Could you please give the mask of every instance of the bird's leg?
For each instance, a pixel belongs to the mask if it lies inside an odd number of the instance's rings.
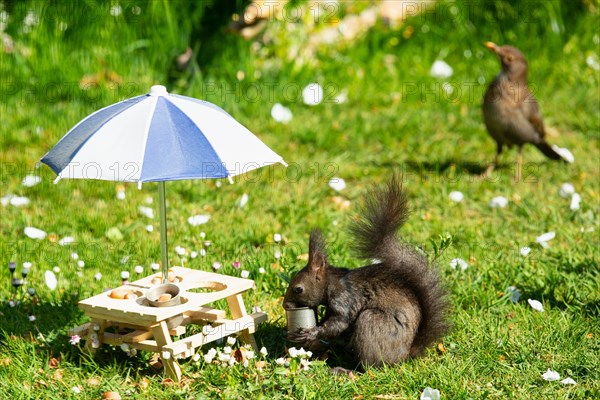
[[[502,145],[501,143],[497,143],[497,152],[494,158],[494,160],[487,168],[483,175],[483,177],[488,178],[490,177],[495,168],[495,167],[499,162],[499,158],[502,151]]]
[[[516,182],[520,182],[521,180],[522,166],[523,157],[522,152],[523,146],[522,144],[518,146],[517,166],[516,178]]]

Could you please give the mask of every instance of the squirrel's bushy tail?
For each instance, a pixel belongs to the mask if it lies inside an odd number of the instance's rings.
[[[426,347],[446,334],[451,329],[448,317],[450,305],[448,295],[441,282],[437,271],[429,266],[427,258],[412,247],[401,242],[397,236],[398,229],[406,222],[409,213],[406,194],[404,193],[398,177],[394,175],[386,185],[369,192],[359,216],[349,228],[354,240],[354,250],[363,258],[379,260],[393,270],[399,285],[413,292],[419,304],[421,312],[421,319],[417,334],[412,344],[411,355],[418,356]]]

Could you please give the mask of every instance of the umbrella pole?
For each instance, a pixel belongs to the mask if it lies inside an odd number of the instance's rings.
[[[160,232],[161,259],[162,263],[162,282],[166,284],[168,277],[168,256],[167,233],[166,208],[165,187],[165,181],[159,181],[158,184],[159,204]]]

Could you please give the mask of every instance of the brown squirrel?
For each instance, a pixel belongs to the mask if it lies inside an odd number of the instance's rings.
[[[449,331],[449,297],[442,285],[437,271],[430,267],[426,257],[411,246],[403,243],[396,237],[396,232],[405,222],[408,216],[407,198],[395,175],[386,186],[374,189],[366,198],[362,212],[350,228],[354,241],[354,249],[361,258],[376,260],[373,264],[356,269],[338,268],[328,264],[324,241],[319,230],[313,230],[310,235],[308,264],[293,278],[285,294],[283,307],[287,309],[305,306],[315,308],[320,305],[326,305],[325,316],[316,327],[299,329],[289,334],[289,339],[311,349],[318,348],[321,341],[326,341],[349,335],[352,349],[361,364],[375,366],[397,363],[411,357],[419,356],[427,346],[439,339]]]

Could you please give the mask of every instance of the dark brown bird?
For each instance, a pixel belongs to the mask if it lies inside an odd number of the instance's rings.
[[[537,101],[529,90],[527,84],[528,64],[523,54],[517,48],[510,46],[500,46],[488,41],[485,46],[498,55],[502,67],[501,71],[487,89],[482,106],[485,125],[488,131],[497,144],[497,152],[493,163],[487,169],[484,175],[489,176],[493,170],[505,145],[510,148],[514,145],[518,147],[517,170],[516,180],[521,181],[522,159],[522,148],[525,143],[531,143],[550,159],[558,160],[562,157],[544,140],[545,132],[544,125]]]

